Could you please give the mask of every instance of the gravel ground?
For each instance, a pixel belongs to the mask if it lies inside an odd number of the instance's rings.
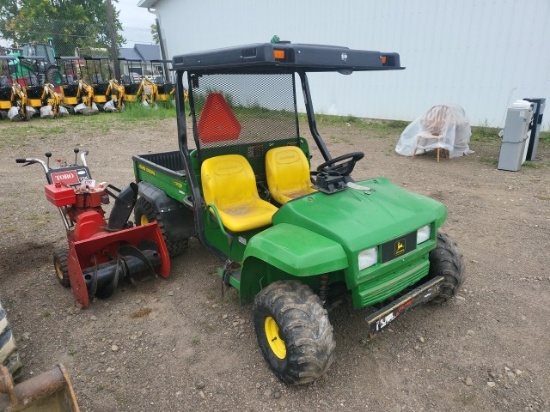
[[[113,115],[104,115],[105,124],[59,119],[16,124],[0,121],[0,169],[3,217],[0,244],[0,296],[9,313],[24,363],[24,379],[48,370],[56,363],[63,363],[70,372],[82,411],[394,411],[550,411],[550,279],[547,249],[550,245],[550,145],[541,143],[538,162],[515,173],[496,170],[500,142],[496,138],[470,144],[475,154],[437,163],[431,154],[414,159],[397,156],[393,149],[399,136],[349,125],[343,131],[328,125],[324,135],[334,155],[360,150],[367,154],[354,171],[355,178],[385,176],[410,190],[436,198],[448,207],[449,217],[443,230],[457,242],[466,262],[467,279],[457,298],[443,306],[424,306],[408,314],[371,342],[365,338],[364,312],[343,304],[330,313],[337,344],[335,362],[323,380],[301,387],[289,387],[276,380],[261,355],[253,329],[251,306],[240,307],[235,291],[223,294],[215,272],[218,262],[194,239],[187,253],[173,260],[171,275],[167,280],[157,279],[136,285],[122,284],[111,299],[94,301],[86,311],[76,308],[71,292],[58,285],[52,266],[52,252],[67,246],[58,212],[44,199],[42,170],[35,166],[22,168],[13,161],[17,157],[38,157],[48,150],[70,162],[74,146],[90,151],[89,164],[94,177],[121,187],[133,180],[131,155],[176,149],[175,120],[123,123]],[[313,166],[322,162],[314,150]]]

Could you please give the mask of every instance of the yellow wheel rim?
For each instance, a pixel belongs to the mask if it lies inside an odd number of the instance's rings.
[[[284,340],[280,337],[279,332],[279,327],[274,318],[270,316],[267,316],[264,323],[265,334],[270,347],[275,356],[281,359],[285,359],[286,355],[286,346]]]
[[[59,280],[63,280],[64,278],[64,274],[59,261],[57,259],[54,266],[55,268],[56,275]]]
[[[146,215],[142,215],[140,219],[140,225],[145,225],[149,223],[150,223],[149,220]]]

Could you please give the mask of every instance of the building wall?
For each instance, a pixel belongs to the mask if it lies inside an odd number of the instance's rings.
[[[320,43],[342,45],[354,48],[399,52],[406,70],[397,72],[357,73],[350,76],[319,74],[310,77],[316,111],[324,113],[388,119],[412,120],[434,104],[455,103],[463,105],[473,125],[503,126],[507,107],[515,100],[524,97],[545,97],[549,99],[543,124],[546,130],[550,125],[550,0],[346,0],[342,2],[323,0],[281,0],[270,2],[254,0],[159,0],[154,6],[158,11],[169,57],[188,52],[250,43],[267,42],[276,34],[282,39],[298,43]]]

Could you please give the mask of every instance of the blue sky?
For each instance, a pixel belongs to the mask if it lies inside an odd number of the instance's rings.
[[[116,9],[120,11],[119,20],[121,21],[124,32],[121,34],[127,39],[126,47],[133,47],[134,43],[139,43],[152,44],[152,38],[150,28],[151,24],[155,24],[155,16],[147,11],[147,9],[138,7],[139,0],[119,0],[118,3],[113,3]]]

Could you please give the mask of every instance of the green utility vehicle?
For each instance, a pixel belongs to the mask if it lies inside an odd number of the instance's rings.
[[[405,312],[426,301],[443,302],[455,295],[463,280],[463,260],[453,243],[439,231],[446,218],[446,208],[435,200],[405,191],[385,178],[354,180],[350,173],[363,155],[360,151],[333,158],[317,130],[307,74],[311,72],[336,72],[347,74],[357,71],[401,69],[399,54],[354,50],[342,47],[295,44],[280,42],[237,47],[176,56],[173,60],[177,81],[177,114],[179,151],[134,156],[134,168],[140,195],[135,210],[136,223],[141,224],[154,220],[158,221],[172,257],[186,250],[188,238],[196,236],[222,262],[218,272],[224,284],[236,287],[243,303],[254,302],[254,326],[263,355],[277,376],[286,383],[299,384],[315,381],[326,372],[334,358],[335,343],[326,308],[338,297],[349,294],[355,308],[373,307],[377,310],[366,317],[365,333],[376,333]],[[315,144],[322,158],[315,170],[310,172],[310,144]],[[190,117],[185,113],[184,86],[188,88]],[[307,140],[299,127],[307,121],[311,137]],[[192,125],[193,139],[188,136],[188,120]],[[298,115],[305,108],[306,116]]]

